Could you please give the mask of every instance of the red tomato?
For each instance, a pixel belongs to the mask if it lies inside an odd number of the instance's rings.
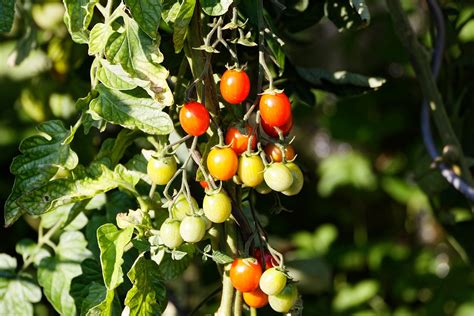
[[[282,153],[281,149],[275,144],[273,143],[269,143],[265,146],[264,151],[267,156],[267,157],[271,158],[273,162],[281,162],[282,160]],[[292,160],[296,156],[294,148],[291,144],[285,147],[285,157],[286,161]]]
[[[253,132],[253,128],[248,124],[243,131],[237,127],[230,127],[227,131],[225,138],[225,142],[227,145],[231,144],[231,148],[234,150],[237,155],[239,155],[246,151],[250,137],[252,136],[252,140],[251,147],[252,150],[256,148],[257,140],[256,134]]]
[[[290,119],[291,115],[291,104],[287,96],[283,92],[279,93],[278,92],[274,93],[266,93],[262,95],[259,102],[259,106],[260,114],[262,118],[265,122],[271,126],[276,126],[278,127],[287,124]]]
[[[273,267],[278,266],[277,262],[275,260],[271,254],[266,250],[264,250],[265,266],[265,270],[267,270]],[[263,266],[263,257],[262,259],[260,248],[256,248],[253,252],[254,257],[257,259],[261,266]]]
[[[213,177],[219,180],[225,181],[230,179],[236,174],[238,167],[238,158],[235,152],[231,148],[227,147],[222,148],[214,147],[209,153],[206,161],[209,172]]]
[[[266,134],[274,138],[279,138],[279,137],[278,133],[274,127],[266,122],[262,117],[261,121],[261,125]],[[275,126],[278,128],[282,131],[283,135],[284,136],[288,135],[293,125],[293,120],[291,114],[290,117],[288,121],[284,124],[280,126]]]
[[[229,69],[224,72],[221,78],[220,84],[220,88],[221,94],[225,101],[231,104],[238,104],[244,101],[247,97],[250,91],[250,81],[248,76],[244,70],[233,69]]]
[[[242,292],[250,292],[256,290],[258,287],[260,278],[262,274],[262,269],[260,265],[255,258],[248,258],[244,259],[240,258],[234,260],[231,266],[230,273],[230,277],[233,287]]]
[[[199,181],[199,183],[203,189],[205,189],[209,188],[209,186],[208,181],[207,183],[204,179],[203,181]]]
[[[268,295],[267,295],[259,288],[257,288],[257,289],[251,292],[247,292],[243,293],[243,298],[246,304],[250,307],[256,308],[260,308],[268,304]]]
[[[180,111],[179,116],[179,120],[182,127],[188,135],[196,136],[200,136],[206,132],[210,124],[210,117],[209,113],[206,108],[202,104],[198,102],[193,101],[184,104]]]

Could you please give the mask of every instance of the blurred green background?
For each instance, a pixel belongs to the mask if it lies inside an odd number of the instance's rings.
[[[281,202],[290,211],[272,215],[267,207],[274,202],[272,196],[258,200],[257,207],[276,248],[284,252],[292,272],[299,280],[305,303],[304,315],[474,315],[474,271],[471,266],[474,255],[472,207],[462,196],[449,187],[436,171],[430,168],[430,162],[421,142],[419,119],[421,95],[407,56],[394,32],[384,1],[368,1],[372,19],[368,28],[340,32],[328,19],[297,32],[284,31],[286,61],[294,66],[322,68],[332,72],[343,70],[385,78],[387,82],[377,91],[356,95],[351,87],[342,85],[304,91],[313,102],[295,101],[295,145],[306,180],[302,193],[294,198],[281,197]],[[32,134],[37,123],[57,117],[71,123],[77,118],[74,101],[88,92],[90,63],[85,46],[73,44],[63,24],[63,7],[61,2],[26,2],[32,8],[9,35],[0,35],[0,169],[0,204],[4,204],[14,181],[8,167],[18,152],[18,143],[26,136]],[[474,120],[474,92],[472,88],[474,72],[474,6],[471,1],[442,1],[447,22],[448,42],[439,84],[455,129],[469,157],[474,157],[473,129],[470,125]],[[188,302],[198,302],[202,295],[199,282],[216,282],[218,275],[210,262],[200,273],[194,265],[183,277],[195,286],[175,286],[176,296],[185,295]],[[431,26],[425,1],[402,1],[413,26],[423,43],[430,45]],[[35,238],[36,233],[23,218],[10,228],[1,228],[1,251],[15,255],[15,243],[22,238]],[[79,135],[74,149],[85,157],[93,154],[90,142],[98,144],[98,134]],[[200,280],[192,277],[193,273],[204,274]],[[287,68],[285,76],[291,77],[291,67]],[[21,53],[32,51],[26,59]],[[40,304],[35,311],[45,310]]]

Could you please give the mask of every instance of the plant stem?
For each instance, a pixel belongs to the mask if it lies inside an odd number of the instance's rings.
[[[236,291],[236,293],[234,299],[234,316],[241,316],[242,314],[242,294],[240,291]]]
[[[257,309],[253,307],[251,307],[250,310],[250,316],[257,316]]]
[[[229,271],[231,266],[229,263],[225,268],[223,274],[222,273],[223,278],[222,285],[222,293],[220,305],[215,315],[218,316],[227,316],[232,315],[232,305],[233,299],[234,289],[229,276]]]
[[[457,147],[460,153],[460,162],[462,173],[468,183],[472,183],[472,177],[463,155],[460,143],[452,127],[445,109],[441,95],[437,87],[436,81],[430,68],[428,57],[425,53],[425,49],[418,40],[416,35],[410,25],[407,17],[401,5],[399,0],[386,0],[390,15],[394,24],[395,30],[410,56],[412,65],[414,69],[422,91],[430,106],[436,126],[444,144],[449,144]]]

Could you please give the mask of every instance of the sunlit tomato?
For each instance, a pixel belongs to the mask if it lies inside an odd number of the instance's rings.
[[[270,295],[275,295],[280,293],[284,288],[286,286],[287,278],[285,274],[277,268],[274,267],[264,271],[260,279],[259,285],[261,289],[265,294]]]
[[[228,146],[230,144],[231,148],[235,151],[238,156],[247,150],[249,140],[252,135],[251,148],[252,150],[255,149],[257,142],[256,134],[253,131],[251,126],[248,125],[242,130],[236,127],[231,127],[227,130],[225,138],[225,142]]]
[[[263,173],[265,167],[260,156],[258,155],[250,155],[244,154],[239,158],[238,175],[240,179],[243,184],[249,187],[255,187],[263,182]]]
[[[257,288],[257,289],[251,292],[244,292],[243,294],[243,298],[246,304],[250,307],[256,308],[260,308],[268,304],[268,297],[265,293],[264,294],[260,288]]]
[[[261,123],[261,125],[266,134],[274,138],[279,138],[279,136],[277,131],[273,126],[269,124],[262,118]],[[285,124],[278,126],[277,126],[281,131],[283,135],[284,136],[288,135],[293,125],[293,119],[291,115],[290,118]]]
[[[232,209],[231,201],[228,195],[225,192],[221,191],[220,192],[211,194],[206,194],[203,200],[203,210],[205,215],[211,222],[218,223],[222,223],[228,219],[231,213]]]
[[[268,158],[269,158],[274,162],[282,162],[282,151],[279,146],[274,143],[269,143],[265,146],[264,151]],[[293,146],[290,144],[285,147],[285,160],[288,161],[294,159],[295,155],[295,151]]]
[[[287,124],[291,117],[291,104],[288,98],[285,93],[281,92],[274,92],[270,93],[264,93],[261,97],[259,102],[259,106],[260,114],[263,120],[268,124],[272,126],[281,126]]]
[[[147,173],[153,183],[160,185],[164,185],[168,183],[176,172],[177,168],[176,160],[172,157],[164,157],[156,159],[150,158],[147,165]]]
[[[248,258],[244,259],[238,258],[234,260],[231,266],[230,273],[230,277],[233,287],[242,292],[248,292],[253,291],[257,289],[262,272],[261,266],[256,259],[252,258]]]
[[[295,163],[291,162],[286,164],[286,166],[291,172],[293,179],[292,185],[286,190],[282,191],[282,193],[288,196],[292,196],[298,194],[301,190],[303,186],[304,182],[304,176],[301,170]]]
[[[180,234],[180,223],[178,220],[172,219],[166,219],[161,226],[160,231],[160,236],[161,240],[166,247],[171,248],[175,248],[180,246],[183,242],[183,240]]]
[[[293,182],[293,177],[291,171],[282,163],[271,163],[265,170],[264,175],[264,179],[266,183],[272,190],[280,192],[289,189]]]
[[[250,81],[248,76],[244,70],[234,69],[229,69],[224,72],[221,78],[220,85],[220,90],[221,94],[225,101],[232,104],[238,104],[244,101],[247,97],[250,91]]]
[[[210,117],[209,113],[205,107],[201,103],[193,101],[184,104],[180,111],[179,116],[179,120],[182,127],[187,134],[194,136],[200,136],[206,132],[210,124]]]
[[[266,250],[264,250],[265,268],[265,270],[267,270],[273,267],[278,265],[277,263],[271,254]],[[260,248],[256,248],[253,253],[254,256],[263,267],[263,259],[262,257]]]
[[[195,243],[201,241],[205,234],[206,230],[206,223],[201,217],[197,216],[187,216],[181,221],[180,228],[180,234],[183,240],[190,243]]]
[[[279,294],[275,295],[269,296],[269,303],[273,310],[280,313],[286,313],[292,308],[296,301],[298,297],[298,291],[295,284],[288,284]]]
[[[203,180],[204,181],[199,181],[199,183],[203,189],[205,189],[209,188],[209,183]]]
[[[235,152],[230,148],[226,147],[222,148],[214,147],[209,153],[207,159],[207,166],[210,174],[215,178],[219,180],[225,181],[230,179],[234,176],[237,171],[238,165],[238,158]]]
[[[194,198],[190,196],[189,198],[191,202],[191,204],[190,204],[185,196],[186,195],[180,194],[172,208],[173,217],[181,221],[185,216],[188,216],[193,214],[193,209],[198,210],[199,208],[197,202]]]

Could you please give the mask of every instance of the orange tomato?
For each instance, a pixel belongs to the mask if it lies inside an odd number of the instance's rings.
[[[270,143],[265,146],[264,151],[268,158],[271,158],[273,162],[281,162],[282,160],[282,152],[280,148],[274,143]],[[285,149],[285,157],[286,161],[288,161],[294,159],[295,155],[295,151],[293,146],[291,145],[287,145]]]
[[[225,138],[225,142],[228,146],[230,144],[231,148],[235,151],[237,155],[239,155],[246,151],[250,137],[252,136],[251,149],[255,149],[257,143],[257,139],[256,135],[253,131],[253,128],[248,124],[244,129],[240,129],[237,127],[231,127],[227,130]]]
[[[238,159],[237,155],[231,148],[227,147],[222,148],[214,147],[209,153],[207,159],[207,167],[211,175],[215,178],[219,180],[225,181],[230,179],[236,174],[238,166]]]
[[[259,288],[257,288],[257,289],[251,292],[247,292],[243,293],[243,298],[246,304],[250,307],[256,308],[260,308],[268,304],[268,296]]]

